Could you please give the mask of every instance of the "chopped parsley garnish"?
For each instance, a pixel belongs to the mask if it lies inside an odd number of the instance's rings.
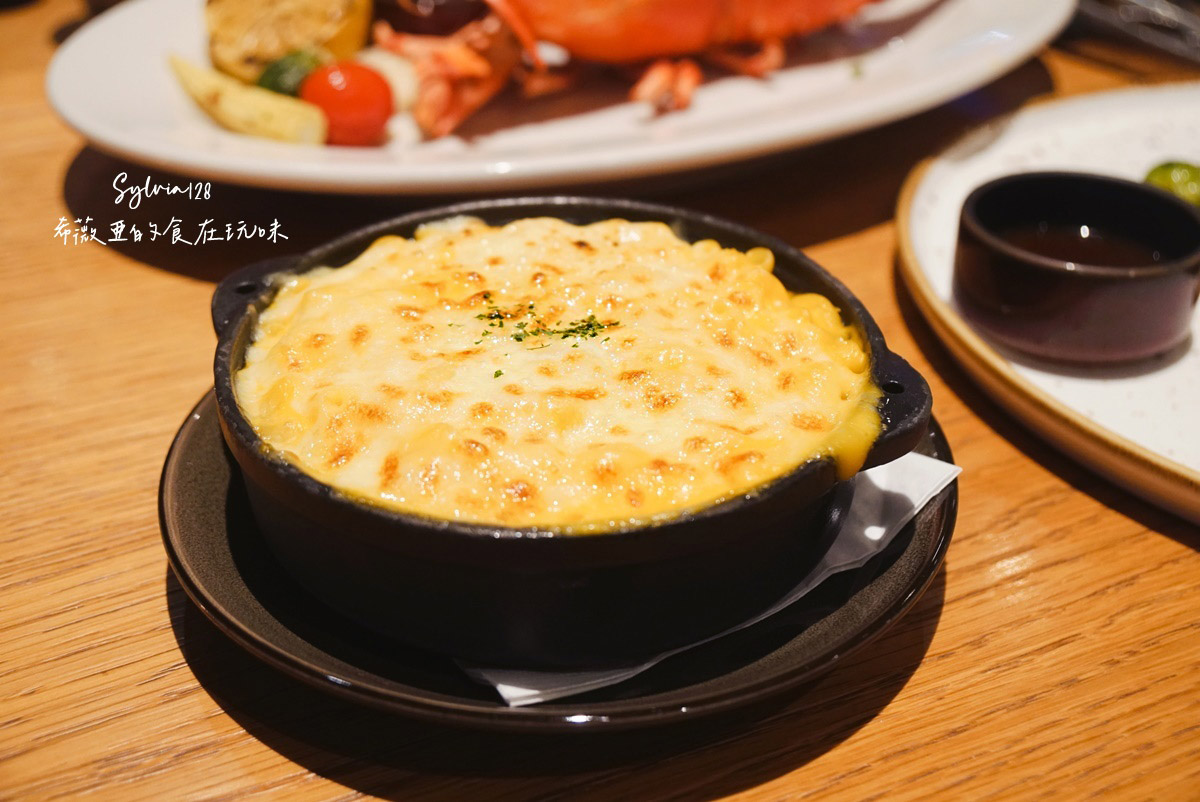
[[[530,338],[539,337],[564,340],[572,338],[579,340],[595,338],[602,331],[619,325],[618,321],[599,321],[593,313],[582,319],[572,321],[566,324],[549,325],[538,315],[533,301],[508,311],[502,309],[491,301],[491,294],[486,292],[482,295],[488,306],[484,313],[476,315],[477,319],[487,322],[488,328],[483,331],[480,337],[490,335],[493,328],[504,328],[506,320],[517,318],[529,318],[515,321],[510,337],[517,342],[523,342]],[[541,348],[549,346],[548,342],[536,347]],[[578,347],[577,341],[572,347]],[[482,338],[475,343],[482,342]]]
[[[496,369],[493,375],[493,378],[498,378],[503,375],[503,371],[499,369]]]

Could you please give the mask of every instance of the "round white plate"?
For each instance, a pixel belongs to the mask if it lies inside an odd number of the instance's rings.
[[[1200,427],[1196,419],[1200,389],[1200,314],[1194,317],[1190,344],[1149,362],[1121,368],[1066,369],[1024,357],[985,340],[958,316],[950,299],[959,209],[970,190],[1000,175],[1033,170],[1078,170],[1140,181],[1155,164],[1172,160],[1200,163],[1200,82],[1099,93],[1029,107],[979,129],[913,171],[902,192],[897,217],[901,254],[901,273],[926,317],[964,367],[1007,408],[1060,448],[1140,495],[1194,521],[1200,522]]]
[[[52,104],[65,121],[100,148],[135,161],[197,176],[268,187],[366,193],[435,193],[509,189],[660,174],[766,154],[860,130],[929,108],[981,85],[1019,64],[1061,30],[1073,11],[1074,0],[888,0],[868,7],[855,24],[811,37],[802,50],[802,61],[763,80],[731,76],[702,85],[687,111],[655,117],[647,105],[620,102],[551,118],[536,119],[511,96],[500,100],[510,107],[488,113],[506,123],[466,139],[454,136],[431,142],[411,142],[401,135],[380,149],[288,145],[230,133],[214,125],[178,87],[166,63],[170,52],[207,64],[202,0],[127,0],[82,27],[61,46],[48,70],[47,89]]]

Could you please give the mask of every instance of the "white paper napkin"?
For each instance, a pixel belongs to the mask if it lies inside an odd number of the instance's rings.
[[[897,531],[962,471],[959,467],[924,455],[911,453],[890,463],[859,473],[856,477],[853,501],[842,529],[818,566],[781,600],[764,612],[737,626],[699,642],[664,653],[641,664],[624,668],[589,671],[556,672],[497,669],[460,664],[471,677],[494,688],[509,706],[522,706],[557,699],[615,684],[641,673],[666,658],[757,623],[800,599],[831,575],[860,567],[886,548]]]

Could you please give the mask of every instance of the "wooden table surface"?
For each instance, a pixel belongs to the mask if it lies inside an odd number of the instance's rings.
[[[618,191],[693,207],[748,223],[800,246],[848,283],[874,313],[891,345],[929,377],[938,417],[963,468],[958,524],[944,569],[914,609],[891,630],[808,690],[749,720],[695,726],[669,737],[651,731],[594,738],[501,737],[448,730],[353,707],[284,677],[225,640],[187,600],[171,576],[160,538],[155,496],[165,452],[186,413],[211,385],[212,334],[207,309],[214,279],[255,258],[302,249],[351,227],[427,203],[419,200],[290,195],[215,184],[210,202],[152,199],[135,214],[114,205],[112,181],[121,170],[142,178],[147,170],[91,149],[52,114],[43,92],[44,71],[57,42],[77,22],[84,4],[63,0],[0,10],[0,227],[5,256],[0,261],[0,405],[3,526],[0,543],[0,798],[209,799],[223,798],[571,799],[1032,798],[1200,799],[1200,536],[1196,528],[1146,505],[1043,444],[970,383],[925,326],[895,277],[894,202],[907,170],[971,125],[1035,100],[1129,85],[1200,78],[1198,70],[1073,33],[1034,59],[964,99],[880,129],[687,184],[661,180]],[[58,219],[89,216],[105,227],[112,221],[280,220],[287,243],[75,245],[54,237]]]

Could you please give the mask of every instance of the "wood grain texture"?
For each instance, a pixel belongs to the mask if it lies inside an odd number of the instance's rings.
[[[59,216],[117,219],[110,184],[118,171],[146,172],[85,147],[48,109],[42,86],[56,33],[75,20],[83,5],[62,0],[0,11],[0,225],[5,255],[0,261],[0,400],[3,527],[0,550],[0,799],[353,799],[371,795],[397,799],[865,799],[1200,798],[1200,534],[1092,475],[1035,439],[971,384],[937,343],[893,277],[894,231],[890,220],[900,182],[911,166],[972,125],[1035,99],[1140,83],[1200,77],[1194,70],[1083,37],[1071,37],[969,98],[839,142],[705,176],[704,182],[663,180],[618,191],[684,204],[746,222],[799,245],[845,280],[875,314],[891,345],[931,379],[937,413],[963,468],[958,529],[944,571],[911,613],[887,634],[804,693],[744,720],[584,739],[488,736],[447,730],[356,708],[296,684],[239,651],[187,603],[168,571],[158,532],[155,490],[166,449],[186,413],[210,384],[212,337],[207,308],[214,277],[279,249],[259,243],[205,247],[64,245],[51,234]],[[294,196],[217,184],[209,207],[162,201],[143,206],[144,219],[278,216],[295,250],[419,202]]]

